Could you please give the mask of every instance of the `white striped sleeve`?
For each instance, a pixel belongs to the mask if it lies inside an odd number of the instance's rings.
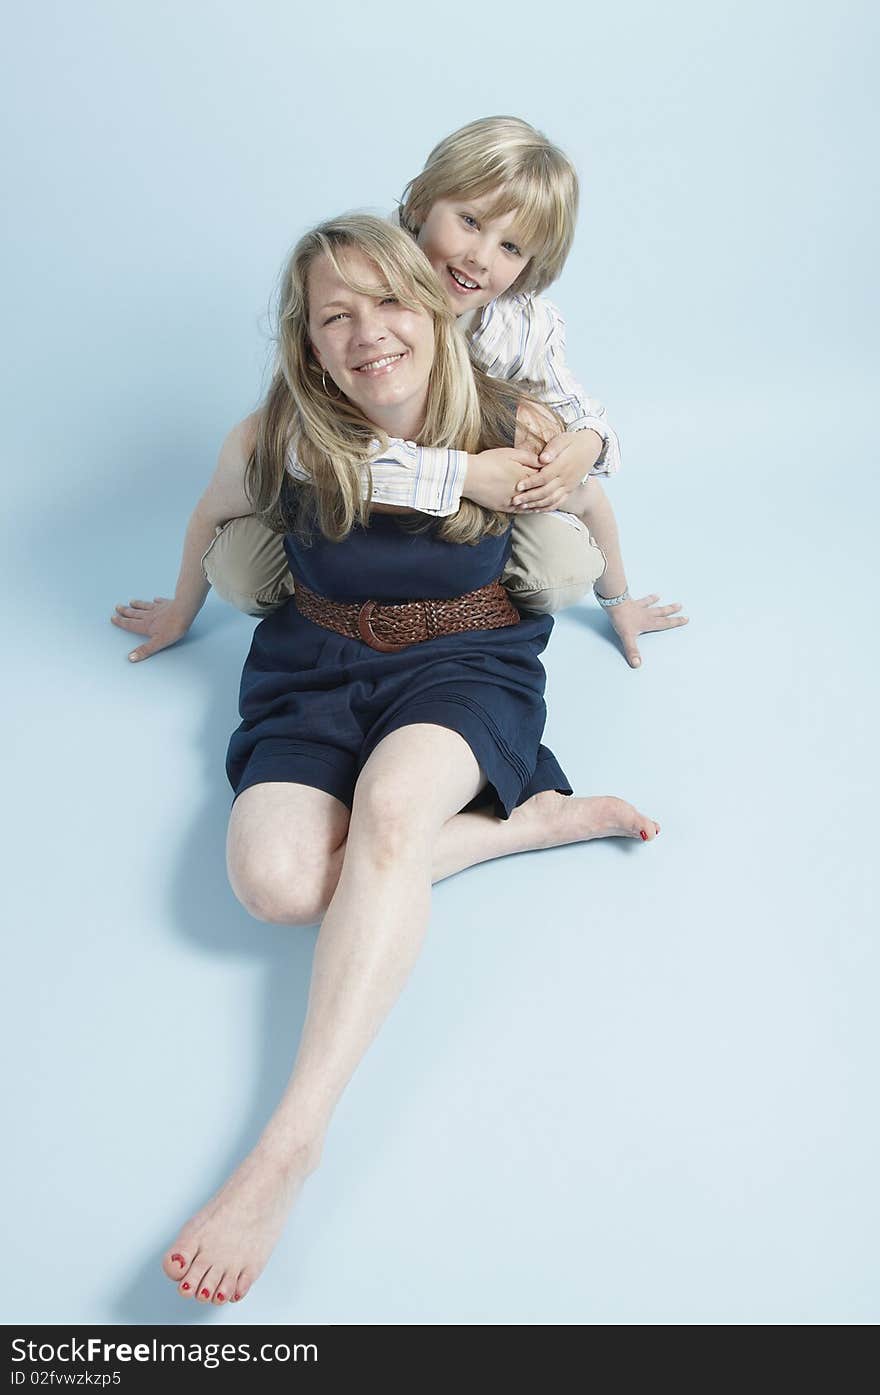
[[[460,505],[467,469],[467,453],[453,449],[422,447],[411,441],[392,438],[383,450],[377,439],[372,443],[376,454],[360,467],[362,499],[368,498],[371,476],[373,502],[394,505],[441,517],[456,513]],[[294,478],[305,480],[310,477],[300,464],[291,445],[287,457],[287,468]]]
[[[540,297],[522,294],[496,304],[495,313],[485,317],[474,343],[475,352],[486,371],[497,377],[531,382],[538,397],[552,406],[562,419],[568,432],[592,428],[601,436],[605,445],[590,474],[613,473],[620,469],[620,450],[617,435],[607,421],[605,408],[601,402],[588,396],[568,369],[565,356],[565,322],[558,309],[550,302]]]

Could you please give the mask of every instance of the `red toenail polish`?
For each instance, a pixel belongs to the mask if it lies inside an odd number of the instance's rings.
[[[171,1258],[172,1262],[177,1261],[181,1266],[185,1266],[185,1262],[183,1258],[180,1254],[173,1254]]]
[[[182,1286],[183,1291],[188,1291],[190,1288],[190,1284],[189,1286],[188,1282],[184,1282]]]
[[[216,1296],[218,1300],[219,1301],[223,1301],[225,1298],[225,1296],[222,1292],[218,1292]]]
[[[645,830],[640,830],[640,836],[643,841],[647,841],[648,835]]]
[[[201,1296],[210,1297],[210,1292],[204,1287],[200,1292]]]
[[[234,1295],[234,1299],[235,1301],[239,1301],[241,1296],[237,1291]]]

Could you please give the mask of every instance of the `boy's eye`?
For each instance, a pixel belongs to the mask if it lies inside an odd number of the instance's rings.
[[[510,242],[506,242],[502,245],[506,248],[509,249],[512,254],[519,256],[521,255],[521,249],[517,245]]]
[[[462,214],[460,215],[467,225],[472,225],[476,227],[477,223],[475,218],[468,214]]]
[[[390,296],[383,298],[381,304],[398,304],[398,298],[394,296]]]

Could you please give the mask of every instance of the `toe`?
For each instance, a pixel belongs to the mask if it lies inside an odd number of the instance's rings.
[[[193,1259],[185,1278],[178,1285],[178,1290],[184,1298],[193,1298],[197,1296],[204,1276],[208,1270],[209,1266],[204,1256],[197,1254]]]
[[[212,1301],[224,1272],[223,1267],[212,1265],[206,1270],[201,1279],[196,1294],[197,1301],[207,1303]]]
[[[237,1302],[243,1300],[246,1296],[250,1288],[253,1280],[248,1270],[242,1270],[238,1275],[233,1292],[233,1301]]]
[[[218,1305],[223,1304],[231,1300],[234,1290],[233,1283],[235,1275],[226,1270],[222,1276],[218,1284],[214,1295],[213,1302]]]
[[[166,1276],[177,1282],[186,1276],[191,1264],[191,1254],[187,1249],[175,1246],[164,1255],[162,1266]]]

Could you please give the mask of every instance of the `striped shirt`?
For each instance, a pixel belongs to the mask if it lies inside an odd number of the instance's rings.
[[[470,337],[470,351],[475,362],[493,377],[509,381],[527,380],[535,397],[551,406],[563,420],[567,431],[594,429],[606,443],[590,474],[610,474],[620,469],[619,439],[606,420],[604,405],[588,396],[572,376],[565,362],[565,323],[557,308],[541,296],[523,293],[490,301]],[[361,466],[362,496],[368,498],[371,477],[373,502],[406,507],[437,516],[453,515],[459,508],[467,467],[467,453],[458,450],[421,446],[413,442],[392,438],[384,448],[374,440],[375,456]],[[291,447],[287,460],[287,469],[296,479],[309,479]]]

